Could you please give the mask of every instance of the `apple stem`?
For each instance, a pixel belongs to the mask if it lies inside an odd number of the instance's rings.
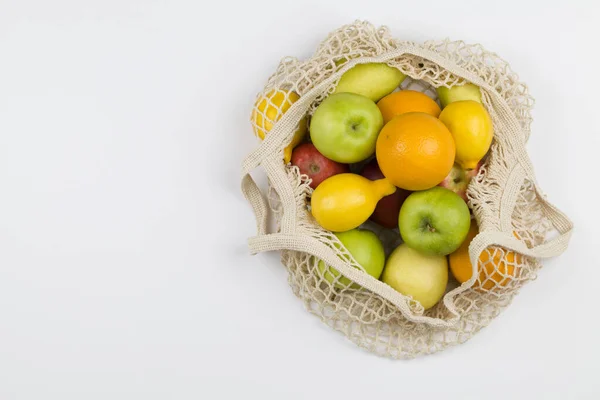
[[[430,220],[427,218],[422,221],[422,229],[433,233],[436,232],[436,228],[432,226]]]

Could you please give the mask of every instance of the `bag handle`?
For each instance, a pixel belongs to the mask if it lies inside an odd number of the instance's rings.
[[[296,230],[296,194],[294,189],[289,182],[288,174],[282,160],[276,157],[269,158],[259,161],[251,158],[257,155],[253,153],[244,161],[242,170],[243,174],[241,187],[245,197],[251,205],[256,218],[257,230],[258,236],[267,234],[267,226],[270,209],[266,197],[262,192],[250,174],[251,170],[261,165],[264,169],[270,182],[275,182],[279,195],[283,204],[293,204],[293,207],[284,207],[281,222],[281,231],[285,233],[294,233]]]
[[[525,156],[527,158],[519,157],[519,162],[515,163],[506,181],[507,188],[502,195],[500,203],[500,218],[501,226],[499,231],[482,231],[472,240],[469,250],[472,265],[476,265],[482,251],[493,245],[498,245],[530,257],[543,259],[558,256],[567,248],[574,227],[572,221],[554,205],[550,203],[543,194],[532,173],[532,169],[529,158]],[[559,234],[539,245],[530,248],[526,246],[524,242],[514,237],[511,221],[520,189],[525,184],[526,178],[531,180],[538,198],[542,205],[544,214],[550,221]],[[524,160],[526,166],[521,165]]]
[[[269,209],[268,202],[253,178],[249,173],[260,165],[261,161],[256,155],[256,153],[251,153],[244,161],[242,167],[242,173],[241,188],[245,197],[252,207],[252,209],[256,219],[257,235],[263,235],[267,233],[267,228]]]
[[[454,326],[459,320],[460,316],[453,307],[448,307],[454,316],[447,320],[414,314],[409,305],[409,298],[401,294],[391,287],[366,273],[349,265],[336,255],[330,247],[315,238],[308,232],[299,232],[292,234],[274,233],[252,237],[248,239],[248,244],[252,254],[268,251],[289,250],[307,253],[322,260],[328,265],[336,269],[344,276],[366,289],[381,296],[398,308],[404,317],[408,320],[415,323],[423,323],[435,327],[446,328]]]
[[[267,231],[268,211],[268,207],[267,202],[255,181],[249,173],[247,173],[243,176],[241,185],[242,191],[245,197],[252,207],[256,219],[257,235],[265,235]]]

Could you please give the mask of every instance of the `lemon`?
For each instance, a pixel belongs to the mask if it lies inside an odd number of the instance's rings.
[[[473,100],[465,100],[451,103],[445,107],[439,116],[440,121],[444,123],[451,133],[454,139],[456,147],[456,156],[455,161],[465,169],[470,170],[475,168],[480,160],[483,158],[489,149],[493,138],[493,131],[492,122],[490,116],[483,105]]]
[[[253,123],[254,132],[256,136],[263,140],[268,132],[272,129],[273,126],[283,115],[299,98],[298,94],[292,91],[273,89],[258,99],[252,112],[251,119]],[[306,133],[306,120],[304,117],[300,122],[298,127],[290,143],[284,150],[284,162],[287,164],[291,159],[291,154],[294,147],[301,143]]]
[[[312,214],[316,220],[323,228],[335,232],[343,232],[356,228],[367,220],[373,212],[378,202],[382,198],[395,192],[397,188],[385,178],[373,181],[355,174],[347,173],[332,176],[321,183],[314,191],[311,200],[311,208]]]

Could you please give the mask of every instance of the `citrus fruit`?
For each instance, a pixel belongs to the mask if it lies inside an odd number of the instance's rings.
[[[425,94],[417,91],[409,90],[402,90],[388,95],[381,99],[377,104],[382,114],[384,120],[384,124],[390,121],[393,117],[410,112],[423,112],[431,115],[437,118],[440,114],[441,110],[437,103]]]
[[[493,138],[493,130],[491,118],[483,105],[473,100],[465,100],[451,103],[445,107],[438,118],[447,126],[453,137],[456,145],[456,162],[467,170],[474,169],[478,163],[485,155],[489,149]]]
[[[500,247],[493,246],[482,252],[479,258],[479,275],[473,287],[488,290],[492,290],[497,288],[504,287],[516,276],[516,271],[515,265],[522,262],[522,255]],[[450,268],[453,275],[460,283],[468,281],[472,275],[472,266],[469,255],[469,246],[474,237],[478,234],[478,228],[475,220],[472,220],[469,232],[466,238],[460,247],[453,253],[449,257]]]
[[[380,132],[376,145],[376,157],[382,173],[395,185],[403,189],[415,191],[428,189],[439,184],[448,174],[453,166],[455,154],[455,146],[453,138],[446,126],[436,118],[428,114],[420,113],[408,113],[397,116],[387,123]]]
[[[272,127],[295,102],[300,98],[295,92],[277,89],[273,89],[257,100],[253,109],[251,118],[255,135],[263,140]],[[304,117],[299,123],[298,127],[290,143],[284,150],[284,160],[287,164],[291,159],[291,155],[293,148],[299,144],[304,138],[306,131],[306,120]]]
[[[372,181],[356,174],[346,173],[333,176],[323,181],[314,191],[311,200],[311,212],[315,219],[323,228],[335,232],[341,232],[356,228],[367,220],[373,212],[378,201],[383,197],[394,193],[397,189],[386,179]]]

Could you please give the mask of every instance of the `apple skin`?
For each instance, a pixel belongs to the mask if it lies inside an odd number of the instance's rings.
[[[443,86],[436,88],[437,94],[443,108],[449,104],[458,101],[468,100],[472,100],[482,104],[481,92],[479,87],[475,85],[470,83],[465,83],[467,84],[453,86],[450,88]]]
[[[305,143],[295,148],[292,153],[291,163],[299,168],[300,173],[307,175],[311,180],[310,187],[314,189],[324,180],[332,176],[337,174],[350,172],[348,165],[333,161],[327,158],[320,153],[312,143]]]
[[[444,187],[456,193],[466,202],[468,201],[467,194],[467,190],[469,185],[471,181],[477,174],[481,167],[482,163],[481,160],[473,170],[467,170],[463,169],[460,165],[454,164],[449,174],[438,186]]]
[[[367,97],[373,101],[376,102],[396,89],[407,76],[396,68],[391,67],[384,63],[367,63],[365,64],[358,64],[344,73],[335,89],[334,93],[339,93],[346,92],[359,94]]]
[[[359,162],[371,156],[375,151],[375,147],[378,135],[383,125],[383,117],[377,105],[371,100],[361,95],[350,93],[337,93],[329,96],[318,106],[312,117],[310,125],[310,134],[312,142],[321,154],[334,161],[347,164]]]
[[[401,244],[392,253],[389,257],[382,275],[382,281],[404,295],[409,295],[421,304],[425,310],[434,306],[444,295],[448,279],[448,265],[447,258],[443,256],[429,255],[423,254],[411,248],[405,244]]]
[[[466,203],[459,195],[448,189],[437,186],[424,191],[415,192],[408,196],[401,208],[399,215],[399,228],[402,239],[410,247],[425,254],[443,256],[451,253],[457,249],[466,238],[470,225],[470,211]]]
[[[379,201],[370,219],[383,227],[391,229],[398,227],[398,218],[401,206],[411,192],[403,189],[398,188],[395,193],[384,197]],[[373,159],[372,161],[365,165],[361,173],[362,176],[373,181],[376,180],[385,178],[378,165],[376,159]]]
[[[356,261],[356,262],[362,266],[367,273],[377,279],[381,276],[385,263],[385,254],[383,244],[376,234],[369,230],[363,229],[354,229],[344,232],[335,233],[336,236]],[[332,267],[327,267],[323,261],[319,261],[318,268],[321,275],[325,279],[339,289],[350,287],[354,289],[360,288],[360,286],[340,274],[338,270]]]

